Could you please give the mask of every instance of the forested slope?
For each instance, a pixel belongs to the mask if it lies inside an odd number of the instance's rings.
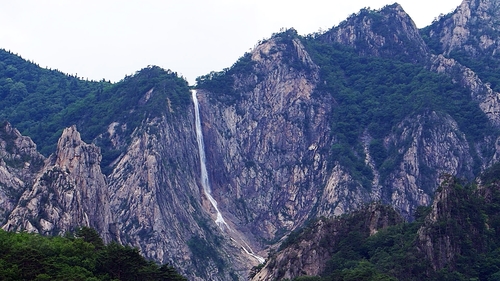
[[[59,71],[42,68],[34,63],[24,60],[19,56],[4,50],[0,50],[0,119],[9,122],[23,134],[31,137],[38,146],[40,152],[46,156],[55,151],[55,146],[63,128],[76,124],[81,132],[84,140],[91,143],[98,135],[106,132],[107,126],[113,122],[127,121],[129,130],[134,130],[146,116],[154,117],[165,112],[178,112],[190,102],[190,98],[187,82],[175,73],[155,66],[151,66],[143,69],[132,76],[128,76],[116,83],[111,83],[104,81],[87,81],[75,76],[65,74]],[[146,95],[151,89],[155,89],[153,95]]]

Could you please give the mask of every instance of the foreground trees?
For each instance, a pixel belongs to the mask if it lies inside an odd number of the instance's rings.
[[[187,280],[177,273],[175,269],[168,265],[160,266],[142,257],[137,249],[119,245],[113,242],[106,246],[95,230],[85,227],[77,230],[75,234],[64,237],[46,237],[36,234],[6,232],[0,229],[0,275],[3,280],[83,280],[88,281],[111,280]]]

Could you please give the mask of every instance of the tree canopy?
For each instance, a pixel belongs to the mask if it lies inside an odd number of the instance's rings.
[[[158,265],[152,261],[148,261],[141,255],[137,249],[126,246],[122,246],[114,242],[104,246],[102,240],[94,229],[84,227],[77,230],[75,235],[68,235],[64,237],[47,237],[36,234],[7,232],[0,229],[0,273],[1,279],[6,281],[25,280],[81,280],[87,281],[110,280],[136,281],[141,280],[176,281],[187,280],[172,267],[168,265]]]

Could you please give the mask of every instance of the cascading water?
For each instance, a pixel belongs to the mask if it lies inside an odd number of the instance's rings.
[[[206,166],[206,158],[205,154],[203,134],[201,126],[201,121],[199,107],[196,90],[191,90],[194,107],[195,113],[195,124],[199,155],[200,160],[201,178],[201,182],[203,189],[205,195],[206,195],[216,212],[216,219],[215,221],[220,228],[223,229],[223,227],[229,228],[218,208],[216,200],[212,197],[211,193],[211,189],[208,177]]]
[[[228,234],[230,235],[232,240],[236,243],[240,245],[244,252],[259,261],[259,263],[263,263],[265,259],[255,254],[251,248],[244,240],[241,234],[234,230],[230,228],[224,219],[218,208],[217,201],[212,197],[211,193],[211,189],[209,181],[208,176],[206,165],[206,160],[204,144],[203,134],[201,126],[201,122],[199,106],[196,90],[191,90],[192,97],[194,106],[195,116],[195,122],[196,134],[198,146],[200,162],[201,178],[201,182],[203,189],[204,193],[210,202],[212,206],[216,212],[216,223],[223,232],[225,229],[229,230]]]

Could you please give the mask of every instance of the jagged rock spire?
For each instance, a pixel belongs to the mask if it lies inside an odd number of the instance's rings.
[[[109,197],[106,187],[106,180],[100,169],[100,149],[93,144],[89,145],[82,141],[75,125],[64,130],[58,144],[56,154],[52,155],[36,178],[32,188],[27,189],[20,198],[19,203],[10,215],[7,222],[2,228],[11,231],[23,230],[45,234],[62,234],[80,226],[89,226],[95,228],[104,236],[105,240],[109,240],[107,236],[107,229],[111,216],[109,212]]]

